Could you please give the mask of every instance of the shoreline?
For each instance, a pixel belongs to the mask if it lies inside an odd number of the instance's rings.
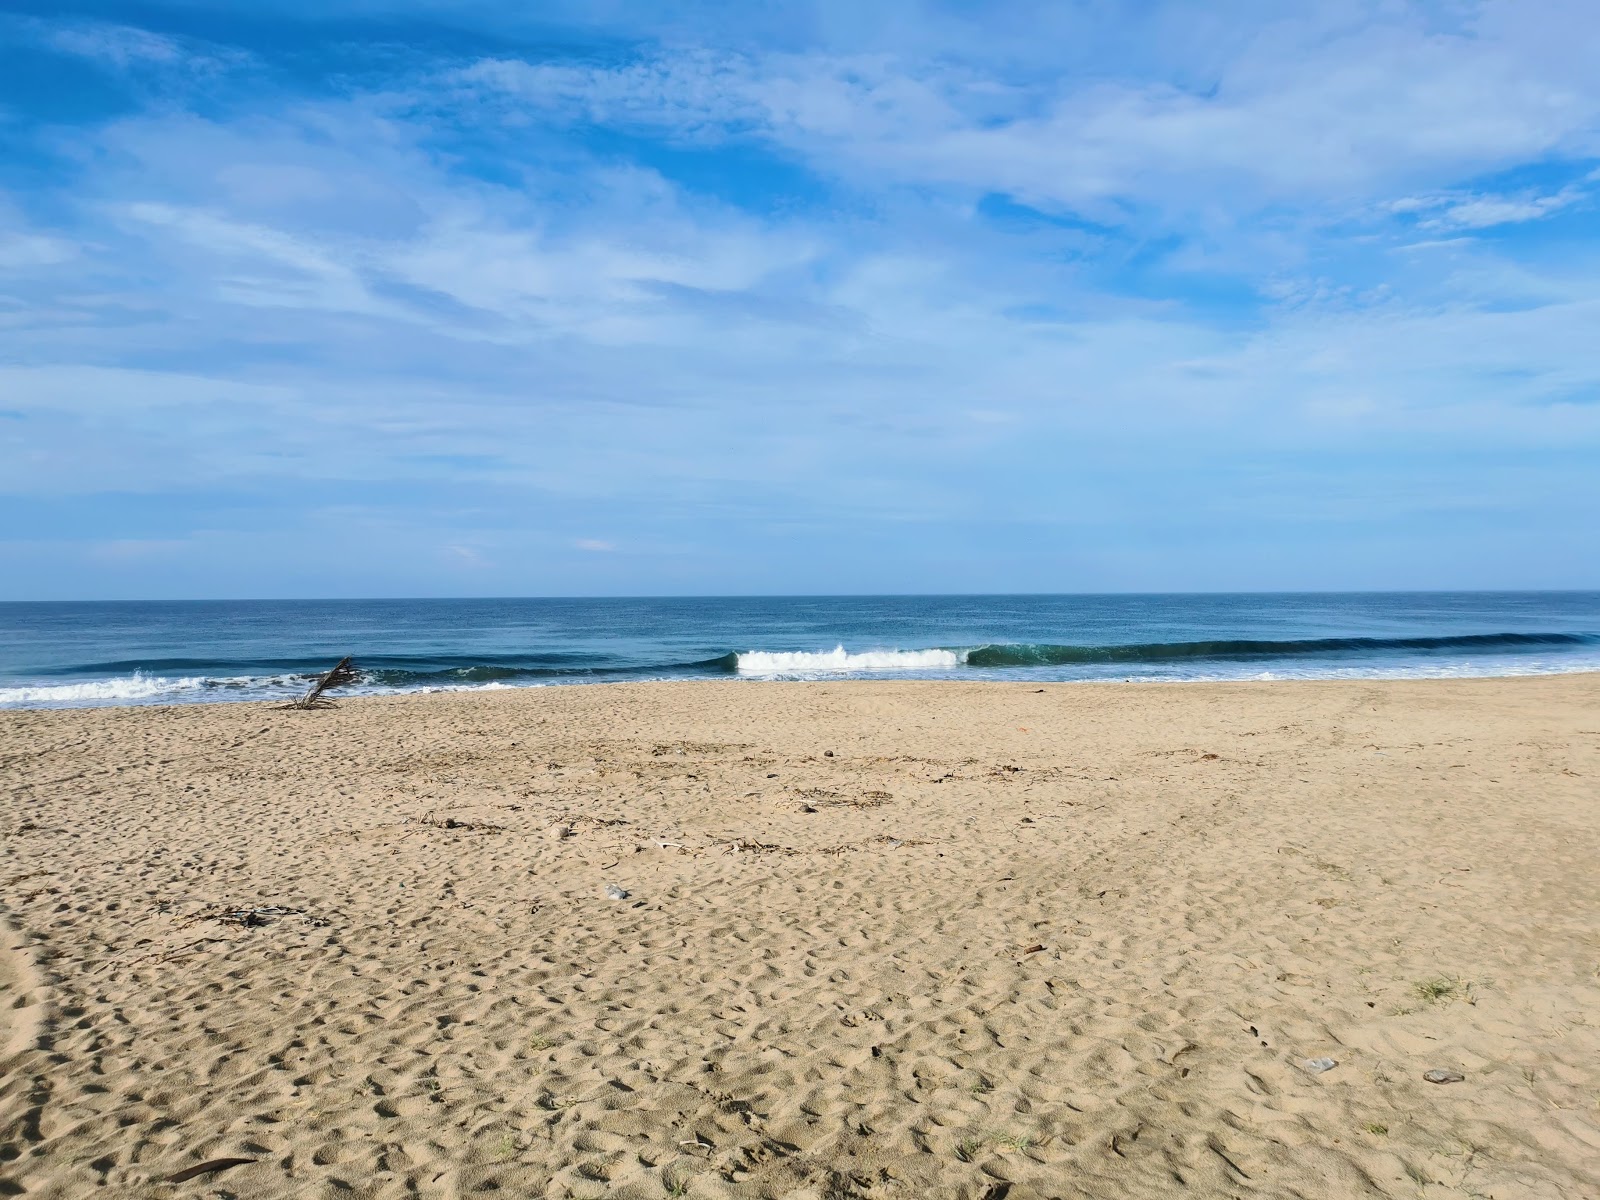
[[[847,675],[792,678],[761,676],[695,676],[683,678],[567,680],[553,682],[464,684],[377,692],[329,693],[335,704],[406,697],[492,694],[599,687],[667,687],[706,684],[833,686],[837,685],[894,686],[909,685],[1053,688],[1086,686],[1099,687],[1228,687],[1253,685],[1394,684],[1464,683],[1600,676],[1600,668],[1588,666],[1530,672],[1438,675],[1412,674],[1216,679],[1095,679],[1041,680],[973,678],[957,674],[936,677],[913,675],[908,677]],[[243,697],[236,699],[199,699],[186,701],[132,700],[125,702],[52,703],[0,702],[0,715],[17,712],[93,711],[162,708],[204,708],[246,705],[281,707],[303,691],[304,687],[275,697]],[[86,686],[104,681],[83,681]]]
[[[1010,1200],[1168,1195],[1175,1173],[1207,1194],[1413,1197],[1425,1185],[1541,1200],[1599,1191],[1599,982],[1600,672],[1508,677],[1207,682],[1198,688],[967,680],[661,681],[345,697],[327,711],[285,711],[268,701],[0,711],[0,914],[17,932],[0,941],[0,1126],[19,1150],[0,1175],[35,1197],[158,1194],[162,1179],[215,1159],[248,1159],[203,1180],[244,1199],[496,1189],[551,1197],[977,1197],[1006,1184]],[[1423,1081],[1436,1068],[1465,1076],[1445,1086]]]

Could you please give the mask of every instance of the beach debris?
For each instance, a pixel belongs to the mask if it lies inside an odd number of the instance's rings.
[[[796,789],[796,794],[804,803],[800,811],[815,811],[811,802],[829,806],[844,806],[860,809],[880,807],[893,799],[892,793],[880,790],[865,790],[857,797],[849,797],[837,792],[821,788]]]
[[[792,848],[770,843],[765,843],[746,838],[738,838],[724,844],[724,854],[730,854],[742,851],[756,853],[765,853],[782,852],[790,854],[799,853]]]
[[[307,710],[334,706],[332,701],[325,697],[324,693],[335,688],[346,686],[356,681],[358,676],[350,656],[345,656],[333,668],[318,678],[302,697],[281,707],[287,709]]]
[[[559,823],[550,827],[547,832],[547,836],[551,842],[560,842],[572,836],[573,831],[570,826]]]
[[[209,1160],[189,1167],[168,1176],[167,1183],[182,1183],[199,1176],[223,1171],[239,1165],[246,1165],[260,1160],[249,1157],[226,1157]]]
[[[662,839],[652,838],[651,841],[658,849],[675,848],[684,848],[684,844],[677,842]]]
[[[251,928],[263,927],[285,917],[295,917],[308,924],[318,927],[328,926],[329,920],[306,913],[303,909],[275,905],[245,906],[224,905],[209,907],[181,917],[179,923],[180,929],[201,921],[213,921],[223,924]]]
[[[505,831],[505,826],[490,823],[464,820],[449,816],[442,816],[432,809],[419,817],[407,818],[401,823],[406,825],[417,824],[445,830],[481,833],[499,833]]]
[[[924,839],[898,838],[888,835],[879,835],[864,841],[824,847],[802,848],[762,842],[746,838],[738,838],[731,841],[715,843],[726,855],[744,852],[758,854],[781,854],[787,856],[797,856],[810,854],[829,855],[840,855],[876,846],[896,849],[906,846],[921,846],[929,843]]]
[[[625,826],[631,824],[628,820],[620,818],[602,818],[584,814],[563,819],[575,832],[580,826],[598,829]]]
[[[1455,1070],[1434,1068],[1425,1072],[1422,1077],[1425,1081],[1436,1084],[1446,1084],[1465,1081],[1465,1075]]]
[[[630,892],[613,883],[608,883],[605,888],[605,894],[608,899],[615,900],[624,900],[630,897]]]
[[[1305,1060],[1301,1064],[1303,1069],[1312,1074],[1319,1074],[1330,1070],[1337,1066],[1338,1062],[1330,1057],[1319,1057]]]

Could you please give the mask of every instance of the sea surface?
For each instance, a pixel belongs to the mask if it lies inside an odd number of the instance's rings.
[[[1521,593],[1256,594],[598,599],[497,599],[26,603],[0,604],[0,707],[64,707],[270,699],[293,696],[343,655],[353,655],[361,677],[345,694],[696,678],[788,679],[885,678],[1050,681],[1457,677],[1600,670],[1600,592]]]

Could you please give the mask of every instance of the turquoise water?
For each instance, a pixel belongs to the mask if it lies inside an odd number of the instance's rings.
[[[303,690],[307,676],[351,653],[363,675],[354,692],[382,692],[674,678],[922,678],[1050,681],[1462,676],[1600,670],[1600,592],[1471,593],[442,600],[54,603],[0,603],[0,706],[45,707],[277,698]]]

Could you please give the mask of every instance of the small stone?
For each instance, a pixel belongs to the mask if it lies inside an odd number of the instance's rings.
[[[547,833],[548,839],[554,842],[559,842],[571,836],[572,832],[571,828],[563,824],[558,824],[550,827]]]
[[[835,755],[833,751],[829,750],[824,752],[824,757],[833,758]]]
[[[631,893],[615,884],[606,884],[605,893],[608,899],[615,900],[623,900],[628,898]]]
[[[1317,1074],[1323,1073],[1332,1069],[1338,1065],[1337,1061],[1328,1057],[1321,1057],[1305,1060],[1302,1064],[1303,1068],[1310,1073]]]
[[[1445,1084],[1465,1081],[1465,1077],[1462,1073],[1448,1069],[1431,1069],[1423,1074],[1423,1079],[1428,1082],[1436,1084]]]

